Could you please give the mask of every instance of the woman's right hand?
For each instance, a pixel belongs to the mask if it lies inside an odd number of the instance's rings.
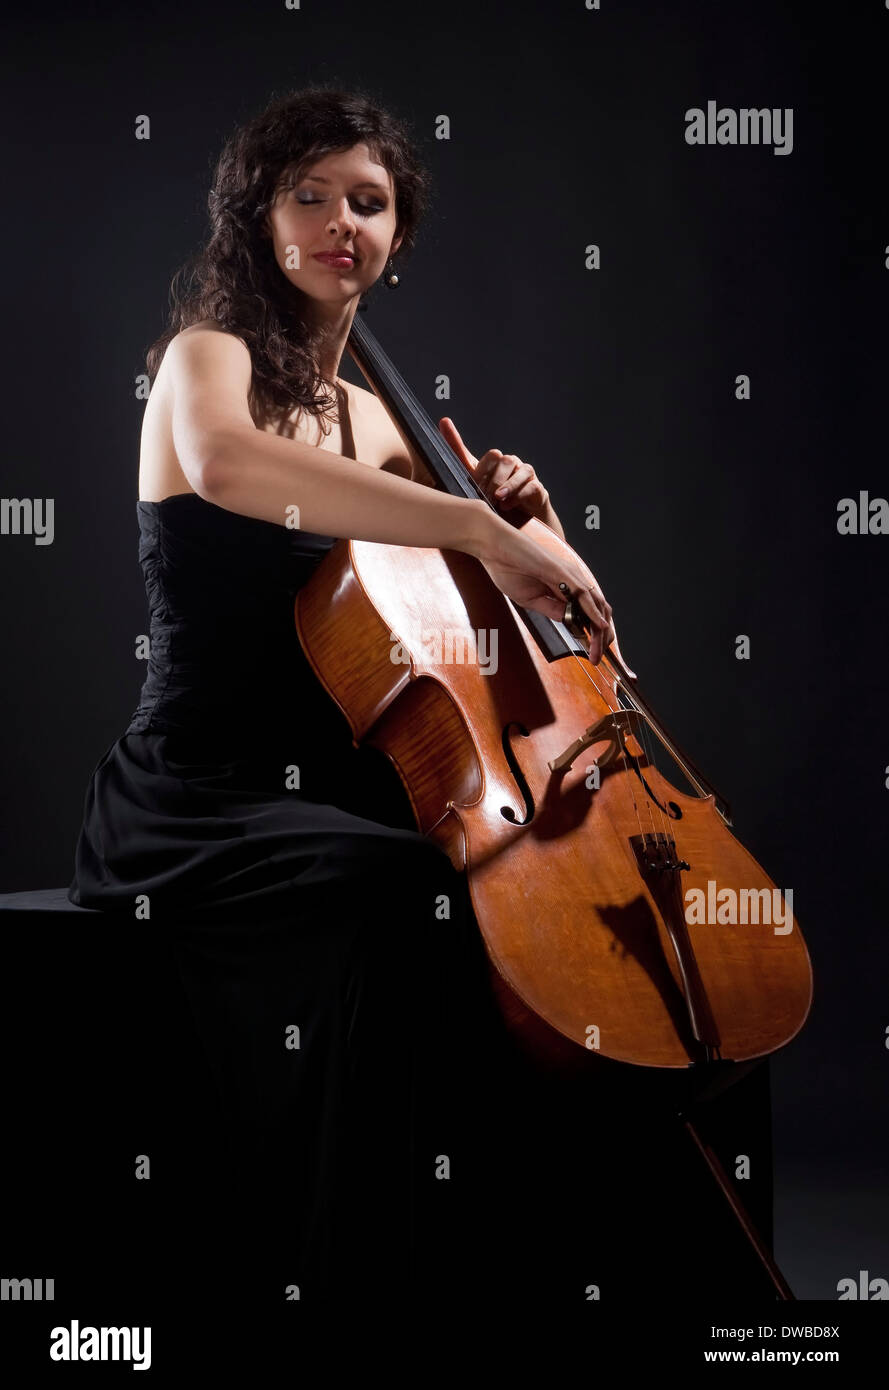
[[[522,607],[540,612],[555,621],[562,621],[568,597],[579,596],[579,602],[591,624],[590,660],[597,665],[605,648],[615,639],[612,611],[591,571],[546,527],[532,519],[519,529],[492,512],[469,552],[479,560],[501,592]],[[559,589],[560,582],[567,585],[568,594]]]

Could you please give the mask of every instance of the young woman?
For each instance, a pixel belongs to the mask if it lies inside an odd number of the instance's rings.
[[[139,552],[150,608],[150,656],[138,708],[91,774],[69,897],[79,905],[125,913],[171,929],[181,976],[224,1106],[239,1177],[225,1214],[239,1213],[244,1236],[267,1240],[262,1272],[272,1298],[297,1285],[306,1303],[375,1286],[404,1293],[428,1231],[418,1220],[411,1252],[412,1206],[438,1201],[434,1158],[455,1142],[453,1090],[473,1070],[471,1018],[486,1018],[482,949],[462,879],[437,847],[394,815],[377,814],[384,778],[355,753],[344,719],[314,678],[294,632],[293,598],[337,537],[464,551],[480,560],[498,588],[518,602],[558,618],[565,608],[560,583],[577,593],[593,624],[592,660],[613,637],[610,607],[581,567],[558,560],[483,503],[449,497],[429,486],[377,397],[337,375],[358,302],[414,243],[428,183],[401,124],[362,95],[315,87],[280,98],[231,137],[219,157],[209,201],[211,232],[184,295],[176,282],[171,326],[147,354],[152,390],[144,415],[139,476]],[[502,511],[519,506],[562,534],[546,491],[520,458],[491,449],[475,464],[449,420],[442,427]],[[442,893],[452,902],[450,921],[437,920]]]

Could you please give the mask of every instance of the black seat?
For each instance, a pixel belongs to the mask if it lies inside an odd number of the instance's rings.
[[[89,1135],[89,1143],[71,1159],[83,1186],[115,1180],[125,1189],[132,1184],[132,1155],[144,1150],[159,1151],[182,1146],[184,1121],[202,1122],[201,1105],[212,1105],[213,1088],[179,973],[170,933],[130,912],[105,912],[76,906],[68,900],[66,887],[0,893],[3,969],[0,973],[0,1043],[8,1059],[19,1058],[19,1065],[7,1067],[8,1103],[5,1116],[19,1139],[9,1152],[19,1157],[6,1179],[19,1185],[55,1162],[53,1156],[63,1135]]]
[[[78,907],[67,899],[67,887],[53,889],[36,889],[13,893],[0,894],[0,911],[48,914],[54,918],[64,913],[102,918],[107,914],[91,909]]]

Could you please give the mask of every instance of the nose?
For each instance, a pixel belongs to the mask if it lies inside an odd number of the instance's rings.
[[[332,231],[335,236],[342,230],[349,235],[353,234],[357,227],[355,218],[350,208],[348,198],[344,196],[333,207],[328,219],[327,230]]]

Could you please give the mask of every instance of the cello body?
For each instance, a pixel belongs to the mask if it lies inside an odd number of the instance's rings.
[[[647,1067],[683,1068],[705,1057],[742,1061],[776,1051],[802,1028],[813,996],[808,953],[795,919],[773,910],[781,899],[776,886],[723,821],[712,795],[688,795],[665,778],[630,731],[625,738],[636,754],[630,770],[613,756],[613,727],[564,770],[548,766],[590,725],[608,717],[614,704],[599,693],[621,683],[607,653],[590,682],[588,659],[548,660],[479,562],[463,553],[340,540],[296,599],[296,631],[316,674],[350,723],[354,744],[370,743],[391,759],[410,797],[419,830],[433,838],[466,875],[505,1021],[536,1048],[586,1052]],[[688,868],[658,875],[639,861],[640,796],[651,805],[649,793],[671,811],[668,820]],[[707,906],[727,888],[760,905],[759,920],[687,922],[686,893]],[[688,968],[698,971],[697,1030],[688,998]],[[642,833],[662,834],[661,821],[644,812]],[[591,789],[589,768],[603,762],[598,788]],[[566,544],[537,522],[549,545]]]

